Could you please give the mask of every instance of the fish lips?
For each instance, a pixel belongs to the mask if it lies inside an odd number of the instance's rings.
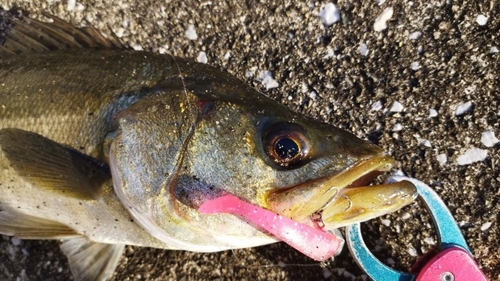
[[[285,189],[275,189],[267,194],[267,208],[279,214],[300,222],[320,227],[329,230],[355,223],[365,221],[397,210],[413,202],[418,195],[416,187],[408,181],[370,186],[364,186],[381,174],[390,171],[394,163],[393,157],[385,155],[379,155],[361,161],[349,168],[339,173],[310,181]]]

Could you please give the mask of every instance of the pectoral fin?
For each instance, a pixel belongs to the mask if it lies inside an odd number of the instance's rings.
[[[70,267],[76,281],[89,281],[106,280],[111,277],[115,270],[121,257],[125,247],[123,244],[107,244],[92,242],[85,238],[82,237],[64,240],[61,248],[68,258]]]
[[[11,165],[19,175],[31,183],[36,187],[40,187],[51,191],[64,193],[69,196],[75,197],[84,200],[94,199],[99,197],[99,192],[102,185],[111,178],[109,168],[106,164],[100,162],[71,148],[55,142],[38,134],[18,129],[9,128],[0,130],[0,146]]]
[[[60,239],[80,236],[74,230],[60,223],[53,221],[28,215],[18,212],[13,209],[7,209],[0,204],[0,234],[14,236],[21,239]]]

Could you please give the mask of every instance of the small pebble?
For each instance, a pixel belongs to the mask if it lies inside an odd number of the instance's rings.
[[[323,270],[323,275],[325,279],[327,279],[333,275],[333,273],[326,267],[324,267]]]
[[[434,109],[429,109],[429,116],[427,117],[431,118],[439,116],[438,115],[437,111]]]
[[[198,53],[197,60],[198,62],[206,64],[208,61],[208,59],[205,52],[201,51]]]
[[[480,26],[483,26],[487,24],[488,20],[489,19],[485,16],[481,14],[477,16],[476,21]]]
[[[367,56],[369,52],[367,45],[365,43],[361,43],[359,47],[358,48],[358,52],[363,56]]]
[[[386,226],[389,227],[391,224],[391,220],[387,219],[381,219],[381,223]]]
[[[376,19],[374,25],[374,30],[378,32],[379,32],[387,28],[387,21],[391,19],[393,15],[393,8],[391,7],[387,7]]]
[[[76,0],[68,0],[67,3],[66,10],[69,11],[73,11],[75,9],[76,5]]]
[[[275,80],[274,80],[271,72],[266,70],[260,72],[257,78],[258,81],[262,83],[264,87],[268,90],[273,88],[277,88],[279,85],[279,83]]]
[[[457,164],[460,165],[466,165],[482,161],[487,158],[487,150],[485,150],[477,148],[469,148],[464,154],[460,155],[457,159]]]
[[[11,243],[15,246],[19,246],[22,242],[20,239],[16,238],[12,238],[11,241]]]
[[[417,71],[420,67],[420,66],[419,62],[412,62],[410,66],[411,69],[415,71]]]
[[[484,223],[481,227],[481,231],[485,231],[489,229],[491,227],[492,223],[493,222],[488,222]]]
[[[406,220],[412,217],[411,216],[409,213],[406,212],[402,214],[401,219]]]
[[[400,103],[398,101],[394,101],[390,109],[389,108],[389,112],[401,112],[404,108],[404,106]]]
[[[189,25],[187,30],[185,32],[185,36],[190,40],[196,40],[198,38],[194,25]]]
[[[371,106],[371,111],[377,111],[381,110],[383,106],[382,105],[381,101],[378,101],[374,103]]]
[[[319,14],[321,22],[326,26],[330,26],[334,24],[336,22],[340,20],[340,13],[336,6],[332,3],[329,3],[322,7]]]
[[[398,124],[395,124],[392,130],[395,131],[400,131],[404,128],[403,127],[400,123],[396,123]]]
[[[416,257],[417,256],[417,252],[415,248],[411,246],[407,249],[408,254],[413,257]]]
[[[413,32],[408,35],[409,39],[413,40],[417,40],[421,37],[422,33],[420,31],[416,31],[414,32]]]
[[[447,158],[446,154],[440,154],[436,156],[436,158],[440,165],[443,166],[447,163]]]
[[[497,138],[492,130],[488,130],[484,132],[483,132],[481,136],[481,142],[487,147],[492,147],[498,143],[499,143],[499,139]]]
[[[143,51],[143,47],[140,45],[136,44],[132,44],[131,46],[134,50],[139,51]]]
[[[421,144],[426,147],[427,147],[431,148],[432,146],[431,142],[430,141],[425,139],[426,140],[422,140]]]
[[[430,245],[435,245],[436,243],[435,239],[432,237],[426,237],[425,239],[424,237],[424,242]]]
[[[472,102],[470,101],[467,102],[462,104],[457,105],[455,109],[455,115],[458,116],[462,115],[470,111],[472,107]]]

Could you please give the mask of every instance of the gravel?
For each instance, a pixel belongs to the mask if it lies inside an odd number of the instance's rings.
[[[478,263],[491,280],[500,280],[500,235],[497,222],[500,215],[500,146],[485,147],[481,141],[481,134],[488,130],[499,136],[500,93],[499,21],[500,6],[498,2],[464,1],[459,4],[452,1],[334,1],[341,19],[330,26],[322,24],[320,10],[331,2],[325,1],[177,1],[100,1],[16,0],[17,5],[29,11],[35,18],[43,9],[77,25],[88,22],[108,35],[112,29],[126,43],[146,51],[163,52],[196,60],[200,52],[205,52],[207,62],[231,73],[293,110],[348,130],[383,147],[398,160],[397,168],[427,183],[434,188],[447,204],[459,225]],[[366,280],[365,276],[353,261],[346,250],[331,262],[322,264],[314,262],[282,243],[262,247],[213,253],[195,253],[128,247],[113,279],[119,280]],[[399,270],[408,271],[413,263],[433,246],[427,241],[437,241],[430,218],[421,204],[415,203],[394,214],[362,224],[365,240],[377,257]],[[55,242],[13,240],[7,237],[0,237],[0,280],[71,280],[67,262]],[[457,158],[473,147],[486,151],[486,156],[473,163],[458,165]],[[257,74],[269,71],[276,87],[267,87],[257,80]],[[455,115],[455,107],[471,101],[471,106],[464,114]],[[396,100],[405,105],[402,112],[387,112]],[[384,14],[386,27],[374,30],[377,17]],[[3,0],[2,7],[9,8],[15,1]],[[360,44],[365,44],[370,52],[359,52]],[[426,146],[420,140],[428,140],[432,145]],[[396,124],[405,129],[393,131]],[[392,221],[387,226],[381,219]],[[409,218],[402,219],[402,214],[409,214]]]

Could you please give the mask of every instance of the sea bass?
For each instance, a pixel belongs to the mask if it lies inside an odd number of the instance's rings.
[[[31,19],[15,17],[4,11],[0,11],[0,157],[0,233],[26,239],[62,239],[62,249],[67,257],[76,280],[103,280],[112,275],[126,245],[205,252],[257,246],[284,240],[271,229],[283,230],[284,226],[277,221],[267,230],[254,221],[254,216],[233,210],[245,207],[259,215],[265,211],[293,221],[298,227],[287,229],[298,233],[307,227],[329,234],[339,227],[373,218],[397,210],[416,199],[416,188],[409,182],[367,186],[376,176],[391,169],[394,160],[378,147],[335,127],[299,115],[263,95],[236,78],[211,66],[172,56],[129,50],[115,38],[107,39],[91,28],[75,28],[52,15],[53,23],[46,23]],[[228,214],[216,208],[202,212],[202,206],[228,196],[239,201],[229,208],[235,212]],[[301,239],[314,239],[299,235]]]

